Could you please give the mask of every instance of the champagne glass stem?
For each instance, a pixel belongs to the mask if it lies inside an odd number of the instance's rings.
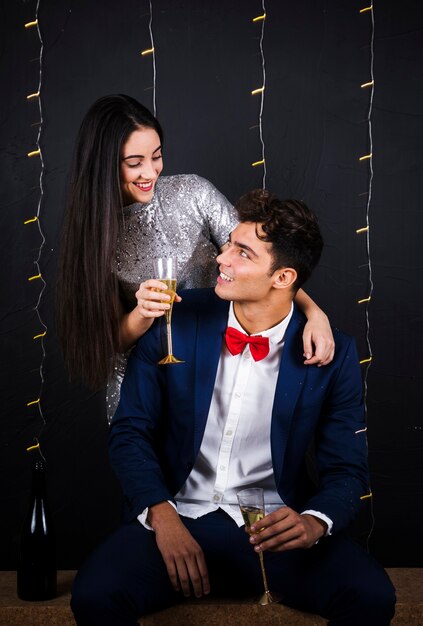
[[[261,551],[257,554],[259,555],[261,569],[264,586],[264,588],[266,595],[269,595],[269,590],[267,580],[267,578],[264,565],[264,557],[262,552]]]
[[[172,346],[172,342],[171,321],[171,315],[169,314],[165,317],[167,317],[166,323],[167,329],[167,334],[168,354],[169,356],[173,356]]]

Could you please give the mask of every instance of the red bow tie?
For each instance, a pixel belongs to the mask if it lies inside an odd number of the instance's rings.
[[[269,339],[260,335],[250,336],[243,333],[232,327],[227,327],[225,336],[226,344],[232,355],[236,355],[242,352],[248,342],[250,345],[250,351],[255,361],[259,361],[267,356],[269,352]]]

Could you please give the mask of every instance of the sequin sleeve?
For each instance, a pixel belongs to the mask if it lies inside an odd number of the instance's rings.
[[[234,229],[238,222],[237,214],[233,206],[225,196],[209,181],[197,175],[193,175],[192,179],[198,183],[198,186],[201,191],[198,198],[198,208],[208,226],[210,239],[218,250],[228,239],[230,232]]]

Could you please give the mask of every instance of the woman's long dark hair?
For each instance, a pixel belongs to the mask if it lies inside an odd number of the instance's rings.
[[[153,128],[163,141],[162,130],[156,118],[143,105],[127,95],[110,95],[98,99],[88,111],[81,125],[75,149],[62,236],[57,285],[57,328],[66,364],[72,379],[81,381],[93,389],[103,388],[112,373],[116,356],[120,349],[119,328],[122,306],[120,302],[118,281],[112,270],[123,203],[120,182],[120,161],[122,147],[131,133],[141,127]]]

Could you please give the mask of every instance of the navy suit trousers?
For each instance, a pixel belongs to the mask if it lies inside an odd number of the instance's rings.
[[[382,567],[358,545],[342,533],[323,539],[309,550],[295,550],[279,553],[266,552],[264,556],[269,588],[281,595],[283,603],[292,607],[318,614],[328,619],[331,626],[388,626],[394,614],[395,596],[394,588]],[[184,600],[182,593],[173,591],[153,532],[145,529],[137,521],[122,526],[95,551],[79,571],[74,584],[71,604],[78,626],[136,626],[139,617],[176,604]],[[231,598],[242,596],[260,596],[264,590],[258,555],[254,552],[243,527],[239,528],[231,518],[219,509],[196,520],[181,518],[204,552],[211,582],[211,594]]]

